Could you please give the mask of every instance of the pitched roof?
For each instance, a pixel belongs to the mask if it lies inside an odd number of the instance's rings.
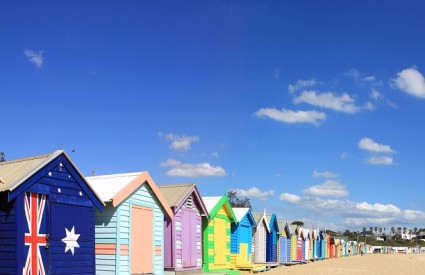
[[[59,157],[64,157],[64,161],[69,163],[73,168],[77,177],[81,179],[84,183],[83,189],[87,188],[93,195],[92,199],[98,200],[95,204],[100,211],[104,204],[99,194],[89,185],[84,177],[69,157],[64,150],[56,150],[54,153],[40,155],[3,162],[0,162],[0,192],[5,191],[13,191],[29,179],[40,170],[42,169]]]
[[[250,209],[248,208],[233,208],[234,213],[237,221],[240,222],[244,216],[245,216]]]
[[[170,206],[171,207],[177,207],[181,202],[192,190],[195,186],[195,184],[175,184],[171,185],[159,185],[158,187],[159,189],[162,193]]]
[[[170,207],[175,208],[180,207],[185,200],[189,197],[192,192],[195,198],[194,199],[198,200],[199,206],[202,214],[208,214],[207,209],[203,201],[195,184],[172,184],[170,185],[164,185],[158,186],[159,189],[164,196],[168,203]]]
[[[259,225],[262,221],[263,221],[266,226],[267,231],[270,232],[269,222],[268,221],[265,213],[253,213],[254,218],[257,224],[258,227]]]
[[[202,199],[207,209],[209,214],[209,218],[212,219],[218,212],[222,206],[227,206],[229,212],[229,216],[236,224],[237,222],[235,215],[231,206],[226,196],[219,197],[217,196],[212,196],[210,197],[202,197]]]
[[[0,191],[12,191],[39,170],[51,161],[64,152],[63,150],[58,150],[50,154],[47,154],[35,156],[13,160],[10,161],[0,162]]]
[[[266,216],[269,222],[269,226],[271,229],[273,225],[272,224],[273,220],[274,221],[276,222],[274,223],[277,227],[276,230],[279,231],[279,224],[277,220],[277,216],[274,214],[266,214]]]
[[[86,179],[91,186],[97,191],[104,202],[112,202],[113,207],[116,207],[127,198],[136,190],[144,184],[148,184],[168,215],[172,218],[173,214],[168,203],[154,182],[149,173],[145,171],[146,172],[140,172],[116,174],[97,176],[86,177]]]
[[[220,200],[223,197],[217,196],[212,196],[208,197],[202,197],[203,200],[206,207],[208,211],[208,213],[210,213]]]

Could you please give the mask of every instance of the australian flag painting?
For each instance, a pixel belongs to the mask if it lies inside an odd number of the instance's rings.
[[[33,274],[40,275],[46,274],[45,270],[46,260],[47,239],[46,210],[45,212],[46,204],[46,195],[34,193],[26,192],[24,198],[24,205],[26,222],[25,226],[26,226],[24,239],[26,255],[25,263],[22,274],[27,275]]]

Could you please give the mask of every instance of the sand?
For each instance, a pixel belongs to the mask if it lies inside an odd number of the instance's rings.
[[[370,255],[345,257],[313,262],[307,264],[292,266],[283,266],[272,269],[266,272],[258,273],[256,274],[263,275],[286,274],[335,274],[339,275],[344,274],[425,274],[425,254],[372,254]],[[240,274],[249,274],[244,272],[243,272]]]

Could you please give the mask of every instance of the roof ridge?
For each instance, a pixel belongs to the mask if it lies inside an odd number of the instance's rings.
[[[2,162],[0,162],[0,165],[5,165],[15,163],[24,162],[32,160],[37,159],[47,158],[53,154],[54,153],[49,153],[51,154],[45,154],[34,156],[27,157],[16,159],[11,160]]]
[[[146,171],[141,171],[139,172],[135,172],[123,173],[113,174],[99,175],[84,177],[87,179],[93,180],[98,179],[116,178],[128,177],[132,177],[136,175],[139,175],[143,173],[146,173]]]

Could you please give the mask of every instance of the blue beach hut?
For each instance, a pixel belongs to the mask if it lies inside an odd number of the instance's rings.
[[[280,233],[279,240],[279,245],[280,263],[286,263],[290,262],[290,257],[288,257],[290,253],[290,246],[291,234],[287,223],[281,222],[279,222],[279,235]]]
[[[278,262],[277,255],[277,245],[279,230],[278,222],[275,214],[266,214],[267,218],[269,222],[269,228],[270,230],[267,235],[266,254],[266,262],[269,262],[274,263]]]
[[[95,189],[106,204],[103,213],[96,212],[95,228],[96,246],[96,274],[164,274],[164,214],[173,219],[173,213],[166,200],[147,171],[130,173],[107,175],[87,177],[87,181]]]
[[[253,264],[252,259],[252,244],[253,234],[254,230],[257,226],[254,216],[249,208],[233,208],[237,223],[231,223],[231,244],[230,248],[231,256],[231,268],[234,269],[244,270],[248,270],[252,272],[262,271],[266,269],[266,266],[259,264]]]
[[[102,212],[103,202],[91,188],[66,153],[62,149],[49,154],[8,161],[0,163],[0,274],[42,274],[95,274],[95,232],[94,228],[95,214],[95,208]]]

